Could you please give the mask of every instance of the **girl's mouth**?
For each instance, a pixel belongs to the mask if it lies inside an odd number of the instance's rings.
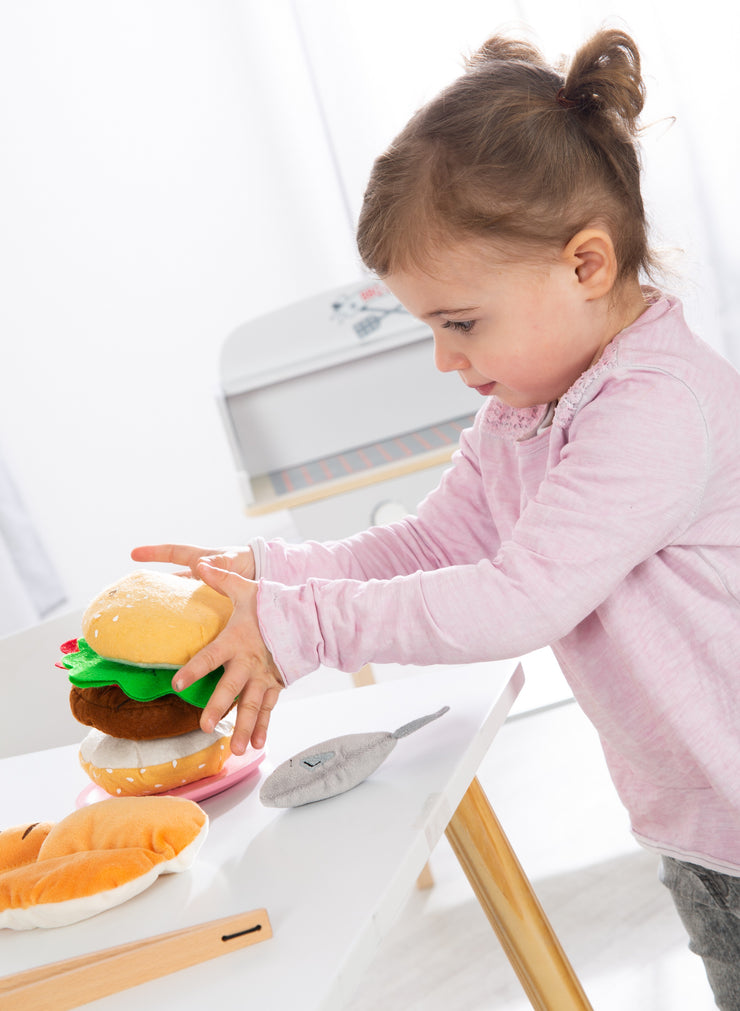
[[[487,396],[492,395],[497,384],[493,381],[483,385],[474,387],[475,391],[479,393],[482,396]]]

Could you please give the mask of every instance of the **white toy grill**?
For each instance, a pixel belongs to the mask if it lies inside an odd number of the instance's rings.
[[[378,521],[378,506],[392,502],[391,512],[413,511],[420,499],[435,485],[456,446],[462,429],[470,424],[481,399],[453,376],[440,374],[434,367],[432,332],[410,316],[381,283],[369,280],[326,292],[240,326],[224,342],[220,365],[220,405],[249,515],[257,515],[279,509],[292,509],[303,537],[339,537]]]

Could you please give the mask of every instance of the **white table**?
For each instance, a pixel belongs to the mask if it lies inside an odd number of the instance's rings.
[[[267,753],[257,775],[202,803],[211,820],[210,833],[191,871],[158,879],[150,889],[124,904],[81,923],[52,930],[0,931],[0,976],[251,909],[267,908],[274,938],[86,1005],[111,1011],[186,1009],[243,1004],[270,1011],[342,1011],[383,937],[397,917],[434,846],[445,831],[536,1009],[579,1011],[590,1008],[474,777],[522,684],[521,670],[514,661],[492,662],[484,678],[479,668],[451,668],[344,692],[294,700],[286,692],[273,715]],[[394,729],[448,704],[451,712],[400,742],[385,763],[357,789],[320,803],[286,811],[263,808],[258,799],[259,785],[272,768],[301,749],[338,734]],[[0,760],[4,826],[42,820],[57,821],[73,810],[77,795],[86,783],[73,745]]]

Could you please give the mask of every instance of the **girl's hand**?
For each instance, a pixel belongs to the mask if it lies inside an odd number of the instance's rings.
[[[256,750],[264,747],[271,713],[284,686],[281,676],[261,636],[257,615],[257,596],[258,584],[237,574],[211,564],[209,560],[195,565],[197,577],[232,600],[235,611],[223,631],[174,675],[173,684],[175,690],[180,691],[223,664],[225,670],[202,714],[200,725],[203,732],[210,733],[216,724],[228,711],[237,696],[236,723],[231,742],[231,751],[236,755],[243,755],[250,741]]]
[[[253,552],[249,547],[211,549],[191,545],[171,544],[138,546],[131,551],[131,558],[136,561],[147,562],[164,562],[186,567],[188,571],[178,574],[191,575],[195,578],[202,578],[197,570],[201,560],[207,561],[210,565],[223,570],[236,573],[246,579],[253,580],[255,576],[255,564]]]

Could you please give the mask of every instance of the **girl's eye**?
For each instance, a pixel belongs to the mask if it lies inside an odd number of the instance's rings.
[[[457,332],[465,333],[469,333],[472,331],[475,321],[470,320],[466,321],[448,320],[442,324],[442,328],[446,329],[450,329]]]

